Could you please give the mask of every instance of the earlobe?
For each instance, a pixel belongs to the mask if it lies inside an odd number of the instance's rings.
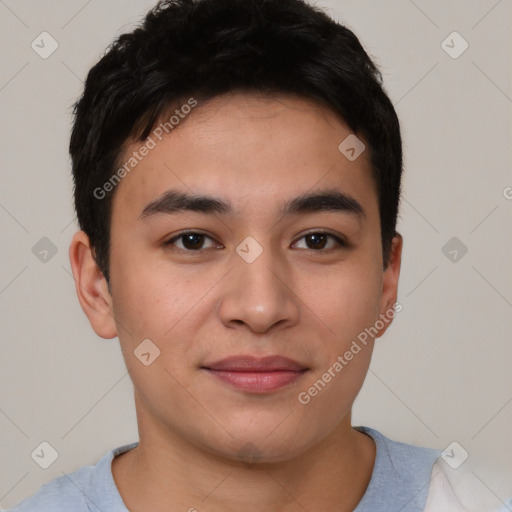
[[[69,256],[77,294],[81,307],[88,318],[91,326],[98,336],[107,339],[114,338],[117,334],[112,305],[112,298],[108,289],[107,283],[94,258],[87,233],[80,231],[73,236],[69,249]]]
[[[395,313],[394,305],[397,303],[397,294],[401,263],[401,259],[403,244],[403,237],[397,232],[392,240],[392,245],[388,265],[383,274],[382,290],[380,304],[380,318],[383,320],[384,326],[379,332],[376,337],[382,336],[391,323]]]

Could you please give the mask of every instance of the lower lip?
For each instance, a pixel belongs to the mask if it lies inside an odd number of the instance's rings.
[[[274,391],[291,384],[298,380],[304,374],[306,370],[300,371],[281,371],[259,372],[245,372],[225,371],[206,369],[210,374],[240,390],[256,393],[266,393]]]

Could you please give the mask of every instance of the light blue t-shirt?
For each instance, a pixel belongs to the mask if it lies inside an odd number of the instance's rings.
[[[376,458],[371,478],[365,494],[353,512],[423,512],[426,503],[433,464],[441,456],[441,451],[416,446],[391,440],[376,430],[369,427],[357,426],[353,428],[372,437],[376,445]],[[114,457],[138,446],[138,441],[114,449],[108,452],[94,465],[84,466],[69,475],[59,477],[44,485],[33,495],[10,510],[10,512],[128,512],[112,477],[111,464]]]

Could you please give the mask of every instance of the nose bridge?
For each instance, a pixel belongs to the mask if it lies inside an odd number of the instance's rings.
[[[297,305],[290,286],[285,282],[289,276],[285,261],[273,252],[269,244],[261,245],[252,237],[247,237],[237,248],[233,258],[234,269],[230,274],[231,282],[226,291],[220,310],[223,323],[244,323],[253,330],[263,332],[269,329],[275,324],[279,322],[283,324],[296,321],[298,314]]]
[[[243,245],[239,246],[235,260],[235,273],[239,278],[239,282],[245,290],[252,292],[255,296],[268,294],[273,295],[280,294],[282,281],[275,276],[285,273],[284,266],[269,246],[263,247],[259,250],[251,246],[251,241]],[[243,251],[247,249],[249,245],[249,251],[244,254]]]

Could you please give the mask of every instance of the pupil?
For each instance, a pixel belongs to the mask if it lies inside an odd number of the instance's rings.
[[[203,235],[199,234],[187,234],[184,238],[184,246],[190,249],[199,249],[202,243],[202,239]]]
[[[311,234],[307,236],[309,237],[309,239],[313,241],[313,248],[321,247],[322,248],[324,247],[325,243],[318,245],[319,238],[320,240],[321,238],[324,243],[325,241],[325,235],[321,234]]]

